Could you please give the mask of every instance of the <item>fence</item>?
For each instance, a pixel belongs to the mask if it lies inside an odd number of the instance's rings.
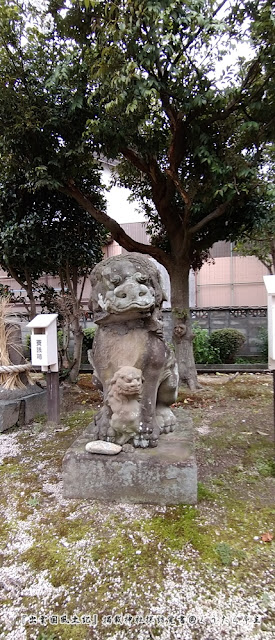
[[[192,308],[191,311],[192,322],[197,322],[201,328],[205,328],[211,333],[216,329],[226,328],[230,327],[239,330],[244,334],[246,341],[243,347],[240,351],[240,355],[247,356],[256,356],[260,355],[261,348],[260,329],[267,329],[267,307],[215,307],[205,308]],[[168,342],[172,342],[172,320],[171,309],[163,309],[164,331],[165,338]],[[28,331],[26,328],[27,319],[21,315],[21,330],[24,343]],[[92,321],[92,314],[88,311],[84,324],[87,328],[95,325]]]
[[[214,307],[210,308],[195,308],[191,309],[192,322],[197,322],[200,327],[207,329],[211,334],[215,329],[230,328],[238,329],[244,334],[246,341],[243,347],[240,351],[240,355],[251,356],[258,356],[260,353],[261,342],[259,333],[262,328],[267,329],[267,307]],[[170,343],[172,336],[172,322],[171,309],[164,309],[163,312],[165,337]]]

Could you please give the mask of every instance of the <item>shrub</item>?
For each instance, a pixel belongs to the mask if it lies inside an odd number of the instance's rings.
[[[241,331],[236,329],[226,328],[222,329],[214,330],[210,336],[210,343],[213,348],[217,349],[220,357],[220,362],[228,364],[230,363],[234,363],[235,358],[238,351],[243,345],[245,341],[245,338]]]
[[[268,361],[268,332],[266,328],[262,326],[259,330],[260,349],[261,354],[263,358],[263,361],[266,362]]]
[[[83,330],[83,334],[84,334],[83,338],[82,355],[82,363],[87,363],[88,361],[87,355],[87,351],[91,349],[92,348],[94,336],[96,331],[96,327],[90,327],[92,328],[87,328]]]
[[[221,362],[219,352],[216,348],[211,345],[209,333],[206,329],[202,329],[197,323],[194,323],[192,329],[194,337],[193,342],[193,347],[195,362],[197,364],[209,364],[213,363],[217,364]]]
[[[24,353],[25,357],[29,360],[31,360],[31,335],[29,334],[27,334],[25,338]]]
[[[63,331],[62,329],[58,329],[57,334],[57,338],[58,348],[60,351],[63,347]]]

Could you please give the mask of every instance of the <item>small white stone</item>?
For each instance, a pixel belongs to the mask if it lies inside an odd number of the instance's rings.
[[[93,453],[107,455],[115,455],[119,453],[122,449],[122,446],[119,445],[111,442],[101,441],[102,440],[98,440],[96,441],[92,441],[87,443],[85,447],[86,451],[90,452],[88,453]]]

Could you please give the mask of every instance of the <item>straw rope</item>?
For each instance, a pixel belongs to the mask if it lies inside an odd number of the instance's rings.
[[[12,365],[0,366],[0,374],[3,373],[20,373],[26,371],[31,368],[32,365],[29,363],[25,364],[19,365]]]

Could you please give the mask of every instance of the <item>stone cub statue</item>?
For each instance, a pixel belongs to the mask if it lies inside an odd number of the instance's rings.
[[[110,421],[110,426],[107,432],[107,436],[115,439],[116,444],[125,444],[130,438],[134,438],[142,431],[141,422],[141,407],[140,402],[142,390],[142,384],[143,380],[141,370],[134,367],[124,366],[118,369],[111,380],[106,402],[110,408],[112,413]]]
[[[178,385],[178,373],[174,355],[163,338],[163,328],[161,306],[165,296],[159,271],[150,259],[135,253],[110,257],[95,266],[91,275],[92,293],[89,306],[93,313],[94,321],[98,326],[89,359],[94,368],[94,378],[104,393],[104,405],[95,418],[98,438],[122,444],[128,442],[137,447],[157,446],[159,433],[172,431],[175,426],[175,418],[169,406],[176,400]]]

